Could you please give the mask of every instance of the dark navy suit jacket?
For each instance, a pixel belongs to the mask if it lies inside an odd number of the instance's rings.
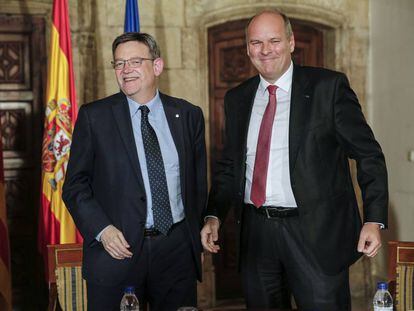
[[[143,234],[146,218],[146,195],[139,164],[127,99],[122,92],[85,105],[80,108],[74,131],[70,157],[67,169],[66,179],[63,188],[63,199],[84,239],[83,275],[86,280],[105,285],[116,285],[125,279],[129,269],[137,257],[143,241]],[[206,155],[204,121],[201,109],[183,100],[159,93],[179,158],[181,187],[185,216],[185,222],[189,232],[188,238],[193,250],[195,263],[197,267],[199,279],[201,279],[201,254],[200,231],[207,194]],[[95,238],[107,226],[112,224],[121,231],[130,245],[134,256],[130,259],[119,260],[112,258]]]

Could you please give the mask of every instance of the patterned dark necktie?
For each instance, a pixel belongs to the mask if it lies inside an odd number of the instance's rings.
[[[257,208],[263,205],[266,199],[266,184],[268,168],[271,140],[274,117],[276,112],[276,92],[277,86],[273,85],[269,85],[267,89],[269,93],[269,101],[264,113],[261,123],[257,145],[256,154],[250,199]]]
[[[159,143],[155,132],[148,120],[148,115],[150,111],[147,106],[144,105],[139,108],[141,111],[141,131],[147,165],[152,201],[152,207],[154,222],[154,227],[166,236],[173,223],[171,208],[169,200],[168,190],[165,170]]]

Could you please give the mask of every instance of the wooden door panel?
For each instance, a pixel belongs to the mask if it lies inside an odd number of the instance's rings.
[[[32,310],[39,310],[42,303],[42,265],[37,250],[37,221],[40,199],[40,166],[43,108],[43,83],[47,66],[45,54],[45,37],[44,18],[25,15],[6,15],[0,14],[0,115],[4,165],[5,187],[7,212],[11,251],[11,260],[13,295],[13,305],[16,310],[28,308]]]
[[[292,27],[294,32],[295,42],[295,50],[292,56],[294,63],[299,65],[318,66],[323,66],[323,34],[321,31],[311,27],[311,26],[304,25],[299,22],[294,23],[293,20]]]
[[[8,101],[6,102],[0,102],[0,122],[2,128],[3,152],[7,169],[15,167],[27,167],[33,164],[33,147],[31,143],[31,119],[33,118],[31,106],[31,102],[21,101],[22,102]]]
[[[251,76],[250,67],[251,69],[250,62],[246,54],[240,53],[240,51],[245,50],[245,40],[242,38],[236,38],[217,42],[214,58],[218,60],[217,69],[215,72],[216,76],[214,78],[216,88],[227,88],[231,85],[236,85],[242,81],[247,79]]]
[[[0,33],[0,57],[1,61],[0,70],[0,90],[26,90],[30,88],[30,73],[29,42],[29,36],[22,34],[8,34]]]
[[[226,91],[258,73],[250,62],[246,52],[245,31],[246,19],[243,20],[233,21],[212,27],[208,30],[209,57],[210,133],[210,154],[211,172],[215,172],[215,160],[220,158],[223,149],[224,121],[224,98]],[[219,242],[222,248],[221,252],[213,256],[216,274],[216,299],[228,299],[242,296],[240,276],[237,272],[237,256],[235,239],[236,235],[235,217],[232,209],[221,229]],[[303,65],[322,66],[323,54],[323,33],[316,28],[299,22],[292,21],[292,26],[295,35],[296,47],[292,57],[295,63]]]

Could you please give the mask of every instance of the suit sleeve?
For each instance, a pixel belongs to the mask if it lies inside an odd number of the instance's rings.
[[[212,179],[212,186],[209,195],[207,211],[206,211],[205,216],[209,215],[218,217],[222,223],[225,219],[229,210],[232,205],[234,191],[233,187],[235,183],[234,168],[234,156],[236,151],[234,146],[235,138],[238,134],[233,132],[231,125],[233,121],[230,118],[238,112],[229,113],[230,108],[229,108],[232,96],[228,93],[227,93],[224,100],[225,125],[224,138],[224,147],[222,157],[216,161],[215,168]]]
[[[337,99],[334,106],[334,115],[336,134],[337,138],[347,154],[352,159],[356,160],[357,168],[357,175],[358,183],[361,189],[363,202],[364,222],[374,222],[381,223],[387,226],[388,192],[387,175],[385,160],[383,153],[379,144],[376,140],[372,131],[365,119],[361,110],[357,97],[350,87],[348,80],[344,74],[340,74],[336,84],[336,89]]]
[[[205,210],[206,203],[207,197],[207,175],[206,177],[207,169],[206,144],[205,143],[205,124],[203,114],[201,109],[197,108],[197,114],[195,129],[195,142],[194,146],[195,154],[195,166],[197,186],[197,192],[198,214],[201,227],[202,221],[202,216]]]
[[[105,227],[112,224],[95,198],[92,190],[94,163],[95,155],[93,145],[93,135],[88,113],[87,107],[82,106],[79,111],[78,118],[75,126],[68,165],[64,184],[62,197],[66,205],[87,245],[91,243],[96,242],[95,238]]]

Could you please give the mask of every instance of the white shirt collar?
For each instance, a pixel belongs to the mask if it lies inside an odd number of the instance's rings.
[[[279,88],[286,92],[286,93],[290,91],[292,83],[293,71],[293,64],[292,60],[289,67],[287,70],[273,85],[275,85]],[[271,84],[268,82],[260,75],[260,82],[259,86],[258,91],[262,92],[262,96],[267,91],[267,87]]]
[[[161,100],[160,98],[158,88],[155,95],[149,102],[145,104],[150,110],[152,113],[153,111],[152,116],[156,116],[158,109],[157,109],[161,104]],[[141,104],[135,101],[127,96],[127,100],[130,108],[130,113],[132,118],[136,113],[137,113]]]

